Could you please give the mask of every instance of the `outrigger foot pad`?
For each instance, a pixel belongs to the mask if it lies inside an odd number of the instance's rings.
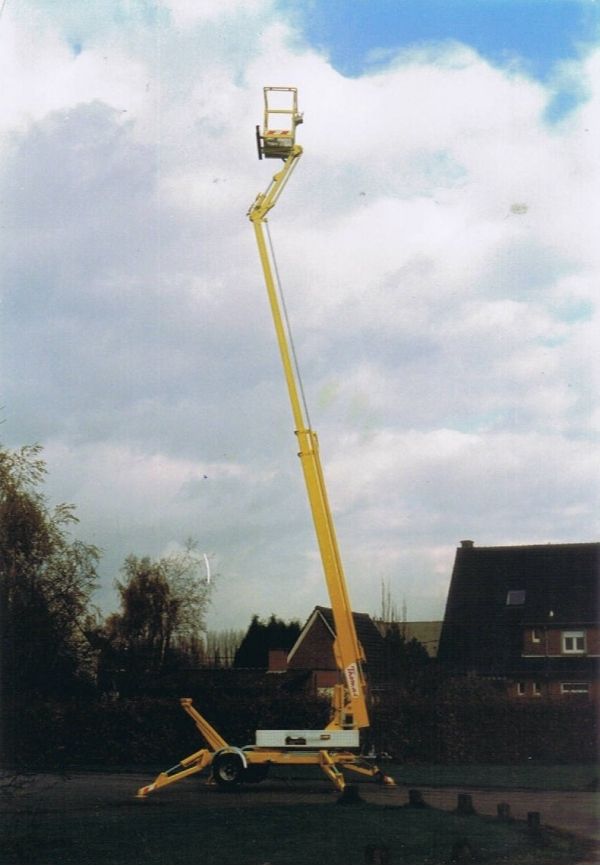
[[[382,784],[388,786],[396,786],[396,782],[392,777],[385,774],[381,771],[379,771],[378,776],[378,781]]]

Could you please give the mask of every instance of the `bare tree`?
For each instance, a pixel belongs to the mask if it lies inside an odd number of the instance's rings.
[[[218,667],[231,667],[236,653],[246,633],[246,629],[226,629],[228,630],[210,631],[206,632],[206,665]]]
[[[128,556],[122,568],[123,580],[115,582],[121,601],[121,612],[110,616],[105,623],[107,636],[115,646],[120,647],[128,661],[128,667],[142,670],[161,671],[171,650],[178,650],[201,657],[205,651],[202,636],[205,629],[205,616],[210,597],[211,586],[205,579],[204,564],[194,542],[188,541],[184,550],[155,560],[145,557]]]
[[[397,606],[393,598],[389,583],[382,579],[381,582],[381,610],[379,615],[377,618],[386,623],[397,622],[401,619],[400,618]]]

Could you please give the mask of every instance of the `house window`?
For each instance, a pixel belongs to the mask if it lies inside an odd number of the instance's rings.
[[[507,594],[506,603],[507,606],[519,606],[524,604],[526,596],[526,590],[509,590]]]
[[[561,683],[561,692],[564,694],[588,694],[590,689],[589,683],[581,682],[567,682],[565,683]]]
[[[542,634],[542,630],[538,628],[533,628],[531,631],[531,639],[533,643],[539,643],[541,642]]]
[[[524,696],[526,692],[526,686],[525,682],[518,682],[517,685],[517,695],[520,696]]]
[[[563,653],[570,654],[581,653],[585,652],[585,632],[582,630],[575,630],[571,631],[564,631],[562,634],[562,647]]]
[[[534,682],[533,685],[533,695],[536,696],[541,696],[542,691],[540,682]]]

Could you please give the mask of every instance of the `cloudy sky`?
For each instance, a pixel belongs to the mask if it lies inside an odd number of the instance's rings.
[[[600,4],[592,0],[155,0],[3,0],[0,13],[1,395],[4,446],[41,442],[49,470],[47,496],[77,505],[80,537],[104,549],[97,603],[115,610],[114,580],[126,554],[161,556],[194,537],[216,575],[209,628],[245,627],[253,613],[304,619],[315,604],[328,604],[297,456],[292,421],[247,209],[278,165],[256,159],[254,127],[261,119],[262,85],[296,85],[306,121],[297,134],[305,153],[270,222],[313,426],[317,431],[354,609],[378,613],[382,580],[411,619],[442,618],[455,548],[463,537],[482,545],[593,541],[599,539],[598,297],[600,252]]]

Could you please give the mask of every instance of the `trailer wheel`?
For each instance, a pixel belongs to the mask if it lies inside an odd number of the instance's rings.
[[[236,753],[223,753],[215,757],[212,763],[212,771],[213,777],[217,784],[223,787],[233,787],[238,785],[242,780],[244,769],[242,759]]]

